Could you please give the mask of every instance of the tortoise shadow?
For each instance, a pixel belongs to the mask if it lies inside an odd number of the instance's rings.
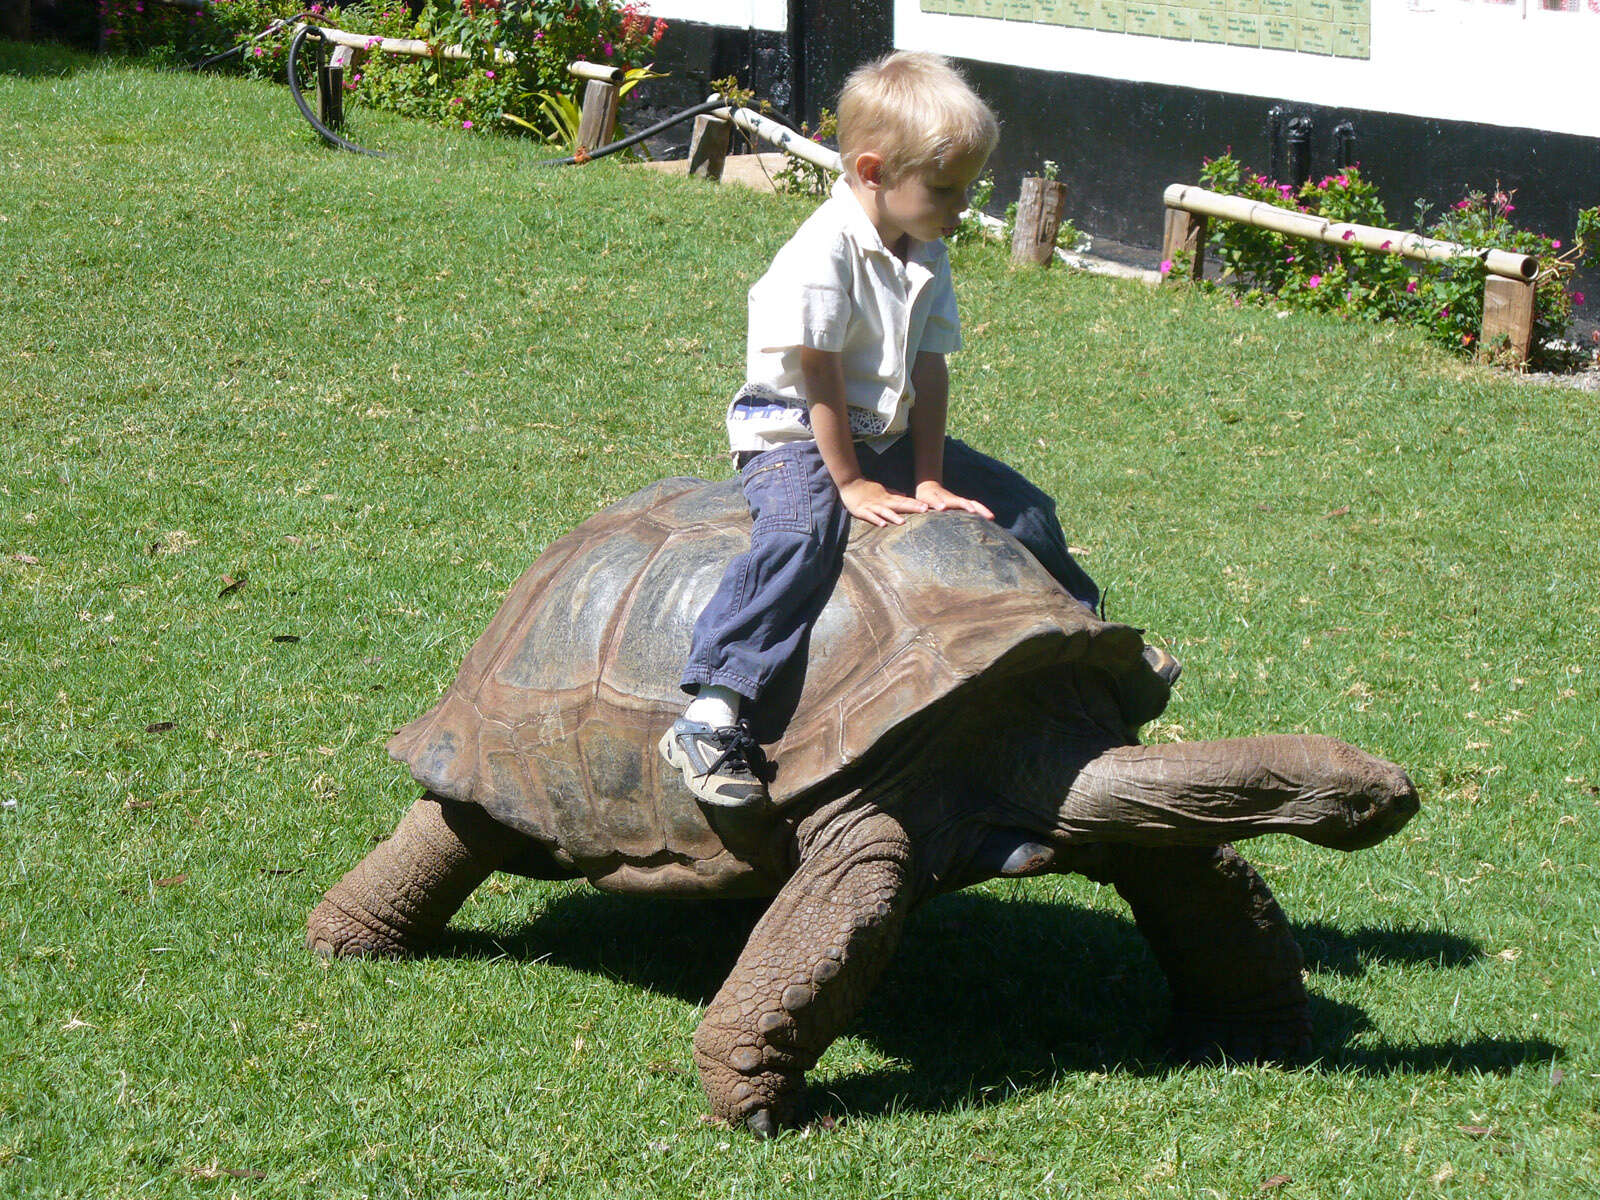
[[[892,1066],[828,1080],[825,1059],[812,1099],[818,1114],[886,1112],[895,1109],[939,1111],[1048,1087],[1060,1073],[1115,1072],[1155,1077],[1186,1069],[1165,1059],[1163,1032],[1169,1009],[1165,982],[1141,934],[1129,917],[1072,905],[966,892],[939,898],[914,914],[873,998],[847,1032],[894,1061]],[[604,895],[580,886],[550,896],[530,924],[506,932],[451,931],[437,954],[550,962],[702,1005],[715,994],[738,955],[765,902],[677,901]],[[1562,1048],[1544,1039],[1478,1039],[1422,1044],[1373,1043],[1371,1019],[1360,1008],[1312,995],[1315,1062],[1307,1069],[1383,1075],[1440,1070],[1501,1073],[1562,1056]],[[1317,922],[1295,926],[1310,971],[1353,978],[1384,962],[1440,969],[1462,968],[1482,958],[1482,948],[1466,937],[1423,928],[1341,930]]]

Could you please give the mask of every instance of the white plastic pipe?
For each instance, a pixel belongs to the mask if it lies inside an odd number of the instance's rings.
[[[619,84],[625,81],[627,72],[625,68],[592,63],[587,61],[580,60],[570,63],[567,69],[570,74],[578,78],[615,84]]]
[[[476,53],[464,50],[459,44],[441,46],[419,39],[400,39],[358,34],[318,25],[327,41],[360,50],[376,50],[419,57],[438,57],[457,60],[464,60],[479,57]],[[504,64],[516,63],[515,54],[497,49],[493,51],[494,62]],[[307,26],[304,22],[293,26],[295,33]]]
[[[843,173],[842,159],[838,153],[806,137],[783,125],[744,108],[732,109],[726,107],[712,111],[712,115],[727,120],[777,146],[786,153],[836,173]]]

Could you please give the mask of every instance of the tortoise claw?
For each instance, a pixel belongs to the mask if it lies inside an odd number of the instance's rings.
[[[1283,1066],[1302,1064],[1312,1058],[1312,1027],[1308,1007],[1291,1006],[1279,1011],[1247,1017],[1224,1017],[1182,1012],[1174,1014],[1168,1033],[1168,1058],[1187,1065],[1219,1065],[1230,1063]]]
[[[955,890],[998,877],[1014,878],[1038,875],[1057,868],[1059,855],[1056,848],[1033,840],[1029,835],[1017,829],[1000,828],[991,830],[982,837],[976,852],[960,874],[954,877],[950,887]]]
[[[356,918],[343,907],[325,898],[308,916],[306,948],[323,959],[370,957],[404,957],[412,948],[393,933]]]
[[[777,1136],[781,1127],[770,1108],[763,1107],[750,1112],[744,1119],[745,1128],[758,1139],[767,1140]]]

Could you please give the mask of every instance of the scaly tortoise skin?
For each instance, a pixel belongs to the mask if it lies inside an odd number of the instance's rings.
[[[1142,747],[1134,731],[1164,707],[1168,689],[1146,664],[1139,630],[1100,620],[1066,593],[1011,537],[969,514],[931,513],[882,529],[855,523],[845,563],[809,644],[806,664],[764,701],[757,733],[776,767],[770,810],[741,820],[704,810],[654,748],[685,700],[676,685],[693,623],[731,558],[747,545],[749,521],[737,484],[671,479],[617,503],[551,545],[517,582],[440,702],[395,735],[388,747],[426,790],[392,835],[330,890],[308,920],[308,944],[322,955],[405,954],[433,940],[472,890],[496,869],[542,878],[584,877],[605,891],[709,897],[774,897],[695,1035],[694,1053],[713,1113],[765,1135],[800,1118],[805,1073],[851,1020],[890,958],[907,912],[926,899],[994,877],[1073,871],[1116,886],[1170,982],[1175,1047],[1188,1058],[1291,1059],[1310,1049],[1310,1023],[1298,945],[1267,886],[1229,842],[1276,831],[1344,851],[1377,844],[1416,813],[1417,794],[1402,769],[1328,737],[1286,735]]]

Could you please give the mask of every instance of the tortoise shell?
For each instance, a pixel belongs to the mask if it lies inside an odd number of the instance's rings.
[[[550,545],[514,586],[439,703],[395,734],[387,748],[433,794],[479,805],[499,821],[549,847],[556,859],[609,890],[727,895],[768,893],[781,883],[727,851],[681,778],[657,756],[656,742],[687,701],[678,684],[696,620],[730,560],[748,547],[750,520],[737,479],[715,484],[680,478],[665,480],[611,506]],[[935,703],[956,695],[977,677],[1085,664],[1120,674],[1137,663],[1142,645],[1138,630],[1101,621],[1057,584],[1019,543],[987,521],[966,514],[930,513],[884,529],[854,522],[845,564],[811,636],[806,662],[764,697],[757,731],[777,772],[770,789],[776,806],[795,811],[846,772],[869,770],[873,751]]]

